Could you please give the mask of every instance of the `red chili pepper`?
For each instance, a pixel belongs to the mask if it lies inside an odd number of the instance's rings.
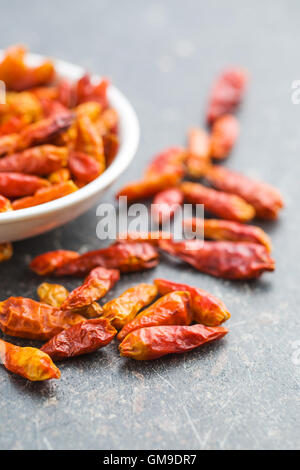
[[[176,291],[168,294],[159,299],[152,305],[136,316],[133,320],[126,324],[118,334],[119,341],[123,341],[128,334],[140,328],[163,325],[189,325],[192,321],[192,316],[190,308],[190,296],[189,292]]]
[[[121,356],[128,357],[138,360],[150,360],[158,358],[171,353],[184,353],[204,344],[221,338],[227,334],[228,330],[222,327],[208,327],[198,324],[190,326],[178,326],[172,325],[143,328],[134,331],[127,336],[119,346]]]
[[[151,207],[151,214],[155,222],[160,224],[167,220],[170,220],[182,204],[183,202],[183,194],[179,188],[173,188],[162,191],[155,196]]]
[[[159,231],[154,231],[150,232],[131,232],[119,234],[117,238],[118,242],[122,243],[125,242],[125,243],[132,242],[134,243],[139,242],[147,242],[153,244],[154,246],[158,246],[159,239],[160,240],[169,239],[171,238],[171,234],[167,232]]]
[[[79,253],[73,251],[67,250],[57,250],[55,251],[51,251],[40,255],[36,257],[31,261],[30,265],[30,269],[37,274],[42,276],[50,274],[58,268],[63,265],[76,258],[79,258]]]
[[[46,175],[59,169],[67,164],[68,152],[65,147],[58,147],[51,145],[44,145],[42,146],[33,147],[21,152],[4,157],[0,159],[0,172],[15,172],[41,176]]]
[[[55,270],[54,275],[57,276],[64,276],[68,275],[75,276],[83,276],[89,273],[94,267],[101,266],[110,269],[118,269],[122,272],[131,272],[154,268],[159,263],[159,255],[157,249],[147,242],[135,243],[118,243],[118,242],[106,248],[89,252],[82,255],[77,259],[72,260],[62,265]]]
[[[154,282],[160,295],[165,295],[170,292],[179,291],[188,291],[191,295],[191,306],[193,314],[193,319],[195,322],[203,324],[207,326],[217,326],[230,318],[230,314],[225,305],[222,301],[205,290],[187,285],[174,282],[163,279],[155,279]]]
[[[92,181],[100,175],[103,170],[102,169],[98,161],[94,158],[82,152],[71,152],[69,156],[68,166],[72,175],[76,181],[86,184]]]
[[[211,142],[211,156],[218,160],[224,160],[229,154],[234,146],[239,134],[239,124],[237,120],[233,115],[227,114],[215,120],[212,127]]]
[[[50,184],[47,180],[31,175],[26,175],[22,173],[3,172],[2,174],[0,171],[0,192],[3,196],[12,198],[16,197],[20,197],[33,194],[38,190],[45,187],[49,186]]]
[[[204,204],[205,208],[209,212],[225,219],[236,220],[234,221],[245,222],[251,220],[255,215],[255,211],[253,207],[240,197],[235,195],[205,187],[204,185],[190,182],[184,182],[179,186],[184,195],[185,200],[190,203],[199,204]]]
[[[206,172],[210,162],[211,147],[210,138],[206,131],[200,128],[191,128],[189,131],[188,136],[187,155],[186,164],[189,176],[193,178],[199,178],[203,176]]]
[[[85,280],[83,284],[71,292],[61,306],[61,310],[77,310],[87,306],[105,296],[108,291],[113,287],[120,277],[119,271],[114,269],[109,270],[101,267],[97,267],[92,270]]]
[[[256,216],[260,218],[271,219],[277,219],[279,210],[284,206],[283,198],[280,193],[270,185],[265,183],[248,178],[248,177],[224,167],[218,166],[212,166],[206,175],[206,179],[215,187],[223,191],[240,196],[255,208]]]
[[[224,241],[251,242],[264,245],[268,252],[271,252],[272,248],[270,237],[260,228],[252,225],[247,225],[232,221],[215,219],[200,219],[194,218],[190,219],[183,220],[184,229],[191,230],[197,235],[198,227],[200,236],[204,231],[204,238],[208,239]]]
[[[248,80],[248,75],[247,71],[239,67],[232,67],[223,71],[214,84],[210,95],[207,113],[207,120],[209,124],[213,123],[217,118],[225,114],[233,112],[240,103],[243,97]]]
[[[255,243],[237,242],[222,241],[210,242],[204,242],[197,240],[190,240],[177,243],[170,240],[164,240],[159,242],[160,248],[170,254],[188,263],[198,270],[216,277],[235,280],[248,280],[257,278],[265,271],[274,271],[275,267],[275,263],[264,246]]]
[[[41,349],[41,350],[55,360],[61,360],[63,359],[91,353],[109,344],[117,333],[117,331],[106,318],[98,318],[96,319],[87,320],[79,324],[70,327],[49,340]]]
[[[50,357],[45,353],[35,348],[27,347],[19,347],[4,341],[0,339],[0,359],[6,369],[31,381],[42,381],[52,379],[60,379],[60,371],[53,363]]]
[[[12,209],[12,207],[10,201],[5,197],[0,194],[0,213],[3,212],[11,211]]]
[[[183,163],[186,157],[185,149],[178,147],[171,147],[161,152],[155,156],[147,167],[145,174],[146,178],[150,176],[163,174],[177,172],[183,175],[184,170],[183,167]]]
[[[72,180],[49,186],[50,187],[40,189],[33,194],[35,195],[26,197],[13,201],[12,206],[14,210],[17,210],[35,206],[66,196],[78,190],[78,188]],[[1,179],[1,172],[0,177]]]

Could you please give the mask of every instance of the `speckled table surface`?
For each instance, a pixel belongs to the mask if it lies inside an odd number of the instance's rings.
[[[109,297],[140,281],[150,281],[155,277],[165,277],[197,285],[221,297],[232,312],[229,335],[221,342],[179,357],[169,357],[150,363],[138,363],[120,359],[114,344],[91,356],[62,363],[62,380],[54,383],[31,384],[0,369],[0,449],[186,449],[299,448],[300,319],[299,258],[299,168],[300,142],[299,135],[300,107],[291,102],[291,83],[300,77],[298,62],[300,37],[299,22],[300,7],[297,1],[249,1],[245,2],[213,0],[209,2],[170,0],[162,2],[73,0],[44,2],[11,0],[0,6],[1,23],[0,36],[1,47],[20,42],[27,43],[33,51],[55,56],[81,65],[92,71],[110,76],[132,101],[140,120],[141,140],[135,161],[106,197],[104,201],[112,201],[114,191],[130,178],[138,177],[147,161],[156,151],[172,144],[183,144],[187,126],[202,123],[208,87],[216,73],[225,65],[233,63],[244,64],[251,72],[251,87],[239,116],[242,128],[240,139],[227,165],[268,181],[280,188],[287,202],[279,222],[262,225],[272,236],[277,267],[275,274],[267,274],[255,283],[234,283],[205,276],[186,266],[178,266],[165,259],[154,271],[127,275]],[[27,270],[30,257],[47,250],[65,248],[85,250],[102,246],[95,233],[97,219],[94,208],[78,220],[42,236],[15,244],[15,255],[11,261],[0,266],[0,299],[13,295],[35,296],[38,279]],[[67,287],[75,287],[76,281],[68,280]]]

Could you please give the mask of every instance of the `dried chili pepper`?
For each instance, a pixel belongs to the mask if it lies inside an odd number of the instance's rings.
[[[49,182],[45,179],[36,176],[30,175],[26,175],[22,173],[4,172],[0,173],[0,192],[3,196],[15,198],[33,194],[38,190],[45,187],[49,186]]]
[[[84,322],[73,326],[63,331],[54,337],[41,348],[41,350],[55,360],[59,360],[86,354],[91,353],[105,346],[111,342],[117,332],[107,319],[103,318],[85,320]]]
[[[10,203],[9,199],[8,199],[0,194],[0,213],[3,212],[11,211],[12,209],[11,203]]]
[[[74,151],[70,153],[68,162],[68,166],[72,175],[76,181],[86,184],[92,181],[100,175],[102,170],[101,166],[97,160],[90,156],[86,154],[81,152],[76,152]]]
[[[87,116],[93,123],[97,122],[98,119],[101,113],[102,109],[101,105],[97,102],[91,101],[87,101],[77,106],[75,109],[76,114],[78,117],[83,116]]]
[[[17,133],[13,133],[8,135],[4,135],[0,137],[0,155],[7,154],[15,152],[18,148],[19,142],[19,134]]]
[[[281,194],[274,188],[270,185],[265,183],[248,178],[248,177],[224,167],[216,166],[212,166],[206,175],[206,179],[215,187],[223,191],[240,196],[255,208],[256,214],[257,217],[267,219],[277,219],[279,210],[284,206],[284,203]]]
[[[183,194],[179,188],[171,188],[157,193],[155,197],[151,206],[151,214],[154,221],[160,224],[167,220],[170,220],[182,204],[183,202]]]
[[[211,156],[215,159],[220,160],[224,160],[229,154],[234,146],[239,134],[239,124],[234,115],[227,114],[215,120],[212,126],[211,141]]]
[[[75,90],[78,104],[83,103],[87,101],[95,101],[99,103],[103,108],[107,108],[107,90],[109,85],[109,81],[107,79],[103,79],[96,84],[92,82],[91,77],[87,74],[79,79],[76,85]]]
[[[42,108],[41,104],[39,100],[33,93],[29,92],[23,92],[19,93],[13,92],[6,92],[6,104],[5,111],[4,115],[5,121],[11,121],[11,125],[14,121],[16,124],[11,126],[11,133],[18,131],[27,125],[37,121],[42,118]],[[19,122],[18,124],[13,120],[17,119]],[[0,109],[0,115],[2,114]]]
[[[76,313],[62,311],[56,308],[43,303],[37,302],[31,299],[20,297],[12,297],[0,303],[0,329],[6,334],[12,336],[37,340],[48,340],[64,329],[86,320],[84,317]]]
[[[147,167],[145,174],[145,178],[151,177],[155,175],[158,176],[164,174],[168,174],[175,173],[182,177],[184,173],[183,163],[186,157],[186,153],[184,149],[180,147],[171,147],[161,152],[155,156]]]
[[[124,326],[117,336],[120,341],[123,341],[126,336],[132,332],[141,328],[166,325],[189,325],[192,321],[192,315],[190,305],[191,297],[189,292],[185,291],[174,291],[157,300],[155,303],[139,314],[130,322]]]
[[[133,242],[133,243],[146,241],[156,246],[158,246],[159,239],[160,240],[167,239],[171,239],[171,234],[167,232],[159,231],[154,231],[150,232],[131,232],[123,233],[118,235],[117,240],[120,242]]]
[[[10,259],[13,255],[13,247],[11,243],[10,242],[6,242],[4,243],[0,243],[0,262],[6,261]]]
[[[42,276],[51,274],[56,269],[69,262],[69,261],[80,257],[79,253],[73,251],[67,250],[58,250],[54,251],[51,251],[38,256],[33,259],[30,264],[30,269],[37,274]]]
[[[154,268],[159,263],[159,255],[157,249],[149,243],[145,242],[135,243],[118,243],[118,242],[106,248],[89,252],[82,255],[77,259],[74,259],[62,265],[55,270],[54,275],[59,276],[71,275],[72,276],[82,276],[88,274],[94,267],[101,266],[110,269],[118,269],[122,272],[131,272]]]
[[[33,196],[30,196],[15,200],[12,204],[13,209],[16,210],[27,208],[42,204],[68,195],[79,189],[74,182],[70,180],[65,182],[52,185],[47,188],[43,188],[35,192]],[[0,174],[0,180],[1,178],[1,172]]]
[[[105,304],[103,307],[103,317],[109,319],[115,328],[120,329],[124,327],[129,322],[134,319],[138,312],[153,301],[157,295],[157,289],[154,285],[144,284],[140,284],[128,289],[117,298],[113,299]]]
[[[222,115],[233,112],[240,103],[243,97],[248,80],[248,75],[247,71],[239,67],[232,67],[223,71],[214,84],[210,95],[207,113],[207,120],[210,124]]]
[[[154,196],[158,193],[164,190],[177,186],[180,181],[182,176],[175,173],[166,173],[166,174],[150,176],[143,180],[137,181],[129,184],[125,186],[118,192],[116,197],[118,198],[121,196],[126,196],[129,202],[133,202],[138,200],[150,198]]]
[[[50,145],[43,145],[41,146],[33,147],[18,153],[9,155],[0,159],[0,172],[16,172],[41,176],[46,175],[59,169],[67,164],[68,152],[67,148]]]
[[[170,240],[163,240],[159,242],[160,248],[170,254],[188,263],[198,270],[216,277],[235,280],[248,280],[257,278],[265,271],[274,271],[275,267],[275,263],[264,246],[255,243],[222,241],[211,242],[209,241],[203,242],[199,240],[192,240],[176,243]]]
[[[71,292],[67,298],[63,303],[61,307],[64,310],[76,310],[89,305],[105,296],[108,291],[113,287],[120,277],[119,271],[114,269],[106,269],[102,267],[97,267],[90,272],[83,284]]]
[[[22,46],[17,45],[11,47],[6,50],[4,57],[0,65],[0,80],[4,81],[8,89],[19,91],[51,82],[54,78],[55,72],[52,62],[48,61],[43,62],[42,64],[36,67],[30,67],[26,64],[25,59],[26,49]]]
[[[119,346],[121,356],[128,357],[138,360],[150,360],[158,358],[171,353],[184,353],[204,344],[221,338],[227,334],[228,330],[222,327],[209,327],[199,324],[189,326],[175,325],[158,326],[138,329],[127,336]]]
[[[204,204],[205,208],[209,212],[225,219],[234,220],[240,222],[245,222],[251,220],[255,215],[255,211],[253,207],[240,197],[235,195],[205,187],[203,184],[188,182],[183,182],[180,186],[186,201],[195,204]]]
[[[16,133],[20,131],[25,125],[19,117],[15,116],[11,116],[10,118],[6,119],[6,121],[1,124],[0,125],[0,136],[3,136]]]
[[[118,125],[118,115],[116,110],[112,108],[107,108],[109,109],[104,110],[99,117],[96,122],[96,126],[99,132],[102,136],[108,133],[114,133],[117,131]]]
[[[107,167],[112,163],[116,156],[118,152],[119,148],[119,139],[117,135],[111,133],[103,135],[102,140],[103,138],[104,152],[106,164]]]
[[[190,219],[183,220],[184,227],[191,230],[195,233],[197,233],[198,226],[201,234],[204,227],[204,237],[208,239],[217,240],[221,240],[244,242],[252,242],[264,245],[268,252],[271,252],[272,248],[270,237],[259,227],[251,225],[239,224],[241,223],[226,220],[212,219],[200,219],[194,218]]]
[[[231,315],[223,302],[219,299],[208,292],[200,288],[192,287],[188,285],[174,282],[163,279],[155,279],[154,282],[160,295],[165,295],[171,292],[178,291],[186,291],[190,293],[191,297],[191,307],[193,315],[193,319],[195,322],[203,324],[207,326],[217,326],[229,319]]]
[[[39,349],[28,347],[20,347],[4,341],[0,339],[0,359],[6,369],[13,373],[21,376],[31,381],[42,381],[52,379],[60,379],[60,371],[53,363],[50,357],[46,353],[39,350]]]
[[[95,159],[99,163],[101,174],[105,169],[105,162],[103,141],[94,124],[88,116],[84,115],[83,116],[79,116],[76,122],[77,126],[76,150],[89,155]]]
[[[187,153],[186,164],[188,173],[190,177],[194,178],[198,178],[202,177],[205,173],[210,163],[210,155],[211,149],[210,138],[208,134],[204,129],[198,128],[192,128],[189,130],[188,137]]]
[[[54,307],[60,307],[63,302],[65,301],[69,294],[69,291],[63,286],[59,284],[53,284],[45,282],[38,286],[37,293],[39,297],[40,302],[42,302]]]
[[[65,182],[71,179],[71,175],[69,169],[67,168],[60,168],[60,169],[56,171],[49,174],[48,179],[51,184],[57,184]]]

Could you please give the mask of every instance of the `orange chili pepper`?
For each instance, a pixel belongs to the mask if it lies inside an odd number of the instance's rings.
[[[65,264],[72,259],[79,258],[79,253],[73,251],[67,250],[58,250],[54,251],[51,251],[38,256],[33,259],[30,264],[30,269],[37,274],[42,276],[50,274],[56,269]]]
[[[117,241],[122,243],[123,242],[127,243],[128,242],[132,242],[134,243],[139,242],[143,242],[145,241],[154,245],[154,246],[158,246],[159,239],[160,240],[167,239],[171,239],[171,234],[167,232],[159,231],[154,231],[150,232],[130,232],[119,234],[118,233]]]
[[[1,361],[6,369],[31,381],[42,381],[52,379],[60,379],[60,371],[53,363],[50,357],[45,353],[36,348],[26,347],[21,347],[13,345],[0,339],[0,355]]]
[[[35,206],[63,197],[74,192],[79,189],[73,181],[70,180],[68,181],[52,185],[47,188],[42,188],[35,192],[33,196],[24,197],[17,200],[13,201],[12,206],[14,210],[17,210]],[[0,181],[1,179],[1,172],[0,174]]]
[[[45,303],[48,305],[59,308],[64,301],[65,301],[69,294],[69,291],[63,286],[59,284],[52,284],[44,282],[38,286],[37,293],[39,297],[40,302]]]
[[[117,337],[121,342],[130,333],[138,329],[148,327],[166,325],[189,325],[192,321],[192,315],[190,307],[190,299],[191,301],[190,293],[185,291],[176,291],[168,294],[157,300],[155,303],[139,314],[130,322],[125,325],[119,333]]]
[[[7,243],[0,243],[0,262],[6,261],[10,259],[13,255],[13,247],[11,243],[9,242],[5,242]]]
[[[191,307],[193,314],[193,319],[195,322],[203,324],[207,326],[218,326],[230,318],[230,314],[224,303],[219,299],[208,292],[202,289],[183,284],[165,280],[166,279],[155,279],[154,282],[160,295],[165,295],[171,292],[180,290],[189,292],[191,296]]]
[[[49,186],[49,182],[45,179],[36,176],[30,175],[26,175],[22,173],[6,172],[0,172],[0,192],[3,196],[15,198],[16,197],[20,197],[28,195],[31,195],[40,189]]]
[[[9,199],[8,199],[0,194],[0,213],[3,212],[11,211],[12,209],[11,203],[10,203]]]
[[[169,325],[141,328],[129,334],[119,346],[121,356],[128,357],[138,360],[150,360],[158,358],[171,353],[183,353],[191,350],[204,344],[221,338],[227,334],[228,330],[222,327],[209,327],[199,324],[188,326]]]
[[[211,149],[210,138],[206,131],[200,128],[191,128],[188,134],[188,138],[187,153],[186,164],[189,176],[193,178],[199,178],[205,174],[210,163],[210,157]]]
[[[215,120],[212,126],[211,143],[211,156],[218,160],[224,160],[229,154],[234,146],[239,134],[239,124],[237,120],[233,115],[227,114]]]

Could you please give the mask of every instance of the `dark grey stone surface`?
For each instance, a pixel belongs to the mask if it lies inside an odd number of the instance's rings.
[[[299,229],[300,107],[291,103],[291,82],[299,78],[300,8],[298,1],[179,1],[169,0],[162,2],[76,0],[43,2],[11,0],[1,4],[0,47],[24,41],[33,51],[51,55],[80,64],[92,71],[110,76],[131,100],[140,119],[142,135],[136,159],[124,176],[111,190],[105,201],[111,201],[115,190],[130,178],[138,178],[147,160],[157,151],[171,144],[183,144],[188,125],[202,123],[208,87],[218,71],[227,64],[244,64],[251,72],[251,87],[239,115],[242,128],[241,137],[227,165],[270,182],[280,188],[287,202],[279,222],[262,225],[272,236],[277,267],[275,274],[267,274],[255,283],[234,283],[205,276],[188,267],[175,265],[165,259],[155,271],[125,276],[109,298],[135,283],[161,276],[198,285],[221,297],[232,312],[229,335],[221,342],[179,357],[168,357],[148,364],[129,361],[119,358],[115,343],[92,356],[66,362],[61,366],[62,380],[57,382],[33,385],[0,369],[0,449],[189,449],[292,448],[299,447],[300,322],[299,317]],[[39,280],[27,270],[28,261],[36,254],[59,247],[84,250],[102,246],[95,234],[96,221],[95,208],[81,218],[48,234],[15,244],[15,255],[10,262],[0,265],[0,299],[13,295],[34,296]],[[78,282],[67,280],[66,285],[74,288]]]

